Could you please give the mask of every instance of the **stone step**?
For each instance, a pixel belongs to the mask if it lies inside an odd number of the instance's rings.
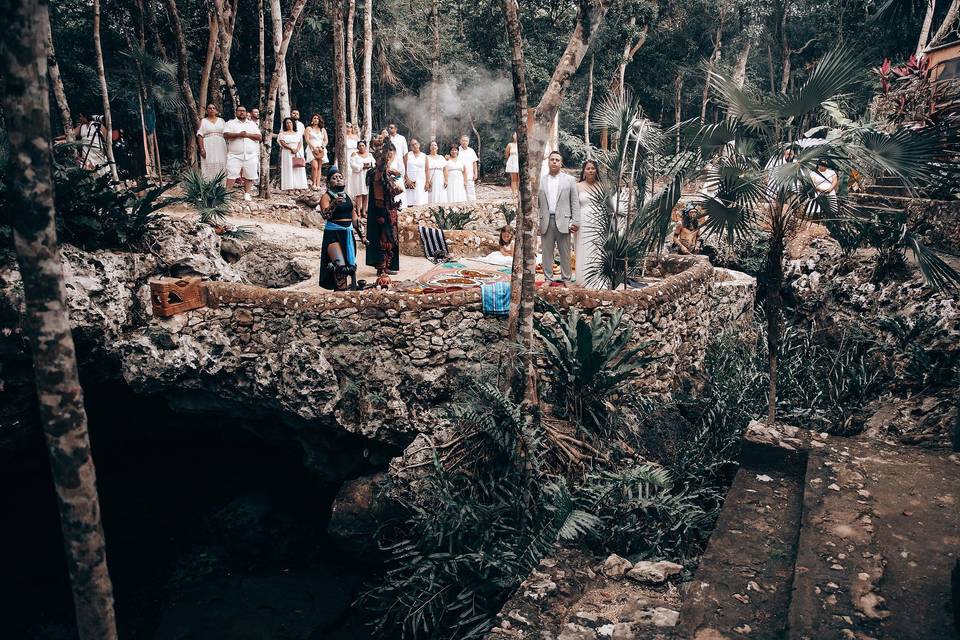
[[[960,552],[960,457],[954,454],[833,437],[788,427],[768,428],[752,422],[745,437],[752,446],[765,445],[794,451],[807,451],[803,505],[787,628],[788,640],[817,640],[824,638],[895,640],[960,640],[960,632],[954,624],[951,603],[951,571]]]
[[[759,640],[783,638],[785,633],[803,490],[803,456],[778,456],[748,460],[739,470],[727,494],[721,514],[686,596],[673,637],[679,640],[747,637]]]

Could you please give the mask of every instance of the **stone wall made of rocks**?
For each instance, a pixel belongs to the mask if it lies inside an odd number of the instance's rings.
[[[951,252],[955,254],[960,254],[960,201],[950,201],[915,199],[906,204],[909,223],[914,232],[920,235],[926,243],[933,247]]]
[[[373,291],[317,294],[270,290],[241,284],[213,282],[208,284],[209,307],[164,320],[157,319],[117,344],[125,378],[137,391],[154,392],[181,389],[205,392],[223,400],[333,426],[379,441],[400,445],[434,429],[446,405],[483,370],[496,370],[505,321],[502,317],[483,314],[479,289],[434,295]],[[697,259],[677,259],[668,264],[674,272],[647,289],[615,292],[552,288],[539,292],[540,298],[561,309],[575,306],[589,313],[620,307],[625,308],[624,325],[632,329],[635,342],[655,341],[649,352],[662,357],[636,378],[636,386],[645,393],[666,393],[699,370],[707,342],[720,330],[751,322],[755,280],[741,274],[716,269]]]

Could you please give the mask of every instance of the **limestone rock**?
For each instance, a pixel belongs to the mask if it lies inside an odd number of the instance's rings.
[[[561,630],[557,640],[596,640],[597,636],[596,632],[592,629],[572,623],[567,623]]]
[[[378,498],[379,489],[386,480],[385,474],[379,473],[345,482],[341,487],[333,503],[328,530],[329,534],[342,538],[360,538],[369,541],[378,528],[383,507]]]
[[[600,571],[603,575],[613,579],[621,579],[634,566],[630,561],[616,554],[611,554],[602,564]]]
[[[659,561],[655,562],[647,561],[640,561],[633,565],[633,568],[626,572],[626,576],[639,582],[653,584],[659,584],[665,582],[667,578],[682,571],[683,566],[679,564],[667,561]]]

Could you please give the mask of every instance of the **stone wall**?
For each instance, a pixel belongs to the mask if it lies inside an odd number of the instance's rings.
[[[915,199],[909,202],[906,207],[910,226],[913,231],[922,237],[927,244],[936,248],[960,255],[960,201],[950,201]]]
[[[193,390],[225,402],[289,416],[306,424],[336,426],[355,434],[402,447],[420,433],[431,432],[442,419],[444,408],[475,376],[496,370],[506,320],[482,313],[479,289],[435,295],[372,291],[313,294],[270,290],[235,283],[213,282],[208,284],[209,307],[164,320],[154,319],[146,328],[129,334],[117,345],[125,379],[136,390],[147,392]],[[638,376],[635,384],[645,392],[667,392],[699,371],[707,341],[721,329],[751,322],[755,280],[744,275],[713,268],[703,260],[671,259],[665,266],[675,272],[648,289],[620,292],[551,288],[538,295],[560,309],[575,306],[589,313],[625,308],[624,326],[632,328],[636,342],[657,341],[651,352],[663,357]]]

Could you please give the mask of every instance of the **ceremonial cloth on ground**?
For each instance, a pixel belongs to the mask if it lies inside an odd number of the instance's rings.
[[[500,281],[489,284],[481,284],[482,305],[484,313],[495,315],[509,315],[510,305],[511,285],[509,281]]]

